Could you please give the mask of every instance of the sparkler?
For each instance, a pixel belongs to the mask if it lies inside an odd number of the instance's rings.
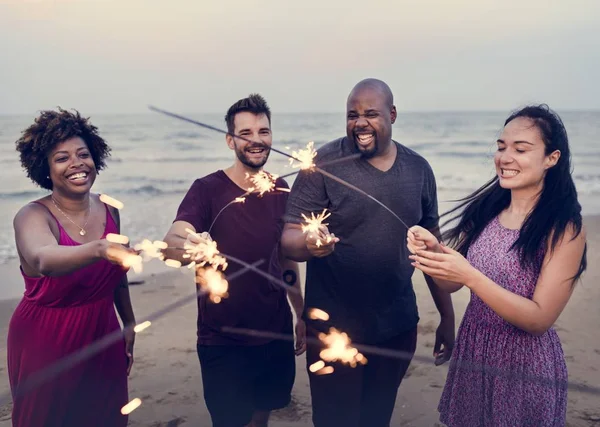
[[[225,205],[217,214],[213,220],[208,230],[208,233],[210,233],[217,219],[225,209],[226,209],[230,206],[235,203],[243,203],[245,202],[245,198],[250,194],[247,192],[241,196],[236,198]]]
[[[126,236],[118,234],[113,233],[109,233],[105,236],[107,241],[119,244],[125,245],[129,243],[129,238]]]
[[[88,360],[115,343],[122,339],[125,331],[131,328],[135,331],[136,329],[141,330],[146,328],[154,321],[163,317],[167,314],[195,300],[206,292],[200,288],[197,291],[190,295],[182,297],[174,302],[167,305],[146,317],[142,322],[135,326],[128,326],[121,330],[117,330],[59,360],[27,377],[18,387],[11,392],[6,393],[0,397],[0,408],[7,404],[12,400],[22,396],[32,391],[83,361]],[[227,280],[231,281],[251,270],[256,268],[265,261],[259,260],[228,276]]]
[[[279,188],[275,188],[276,182],[278,175],[268,173],[262,170],[252,175],[248,173],[245,174],[246,179],[250,181],[254,185],[248,188],[246,192],[225,205],[217,214],[213,220],[209,228],[208,233],[211,231],[216,221],[223,211],[233,204],[238,203],[244,203],[247,197],[255,191],[259,193],[259,197],[261,197],[266,193],[273,191],[274,189],[280,191],[290,191],[287,189]]]
[[[326,312],[320,309],[314,308],[310,308],[307,312],[309,318],[315,320],[320,320],[325,321],[329,320],[329,314]]]
[[[333,180],[367,197],[382,207],[390,213],[408,230],[410,228],[399,216],[383,203],[364,191],[359,188],[336,176],[318,167],[314,167],[316,171]]]
[[[290,159],[290,163],[301,170],[308,170],[318,172],[331,179],[367,197],[382,207],[393,215],[407,230],[410,228],[399,216],[383,203],[359,188],[336,176],[322,169],[325,164],[318,166],[313,162],[317,154],[313,147],[313,142],[309,142],[306,149],[297,151],[299,152],[294,151],[292,155],[271,147],[269,149]],[[238,135],[233,135],[228,132],[210,125],[176,114],[165,111],[149,105],[149,109],[202,127],[253,143],[254,141]],[[345,159],[335,159],[341,161]]]
[[[123,406],[121,410],[121,414],[126,415],[130,414],[132,412],[139,407],[142,403],[141,399],[137,398],[134,398],[134,399],[124,406]]]
[[[361,363],[362,358],[358,357],[359,351],[388,357],[425,362],[430,364],[434,359],[398,351],[362,345],[350,346],[350,338],[332,327],[329,334],[320,333],[318,342],[322,343],[326,342],[328,347],[321,352],[321,357],[330,358],[342,361],[347,360],[352,360],[356,363]],[[117,331],[58,361],[49,367],[37,372],[26,379],[14,393],[15,397],[20,396],[48,381],[78,363],[92,357],[118,340],[122,339],[123,331]],[[468,363],[461,363],[460,368],[478,372],[485,371],[492,374],[520,380],[528,380],[546,383],[552,387],[556,387],[555,381],[533,376],[528,377],[518,373],[501,370],[497,368]],[[187,296],[165,307],[150,315],[147,320],[135,326],[134,330],[138,332],[150,326],[150,319],[157,319],[206,293],[205,289],[200,289],[191,296]],[[276,339],[293,340],[293,335],[277,334],[269,332],[236,328],[222,327],[223,332],[236,333],[246,335],[267,337]],[[404,222],[388,208],[371,196],[356,187],[313,165],[314,170],[374,200],[390,212],[406,226]],[[600,388],[576,383],[567,383],[569,389],[600,396]],[[325,373],[333,372],[333,368],[325,366],[325,362],[321,361],[313,365],[311,371]],[[260,262],[245,268],[227,277],[229,281],[251,269],[266,274],[256,268]],[[321,310],[315,309],[308,312],[311,318],[328,319],[328,315]],[[0,407],[11,401],[11,395],[7,394],[0,399]],[[100,199],[120,210],[124,206],[111,200],[114,204],[108,203],[102,194]],[[135,408],[139,407],[141,400],[135,399],[129,404],[135,403]],[[354,355],[352,359],[345,353],[349,351]],[[216,128],[205,126],[211,129],[221,131]],[[180,116],[172,115],[181,119],[187,120]],[[216,273],[220,273],[217,269],[213,268]],[[309,337],[306,341],[314,341]],[[288,290],[293,289],[285,285]],[[204,125],[197,122],[191,121],[197,124]]]
[[[357,366],[357,364],[366,364],[367,362],[366,358],[359,352],[357,348],[351,346],[351,341],[347,334],[331,327],[328,334],[323,333],[319,333],[318,337],[327,347],[320,352],[321,359],[325,361],[332,362],[339,361],[345,364],[349,364],[353,368]]]
[[[186,252],[183,257],[191,260],[192,264],[189,268],[196,266],[202,267],[206,265],[211,265],[215,270],[220,267],[224,270],[228,267],[226,258],[222,256],[217,248],[217,243],[213,240],[208,232],[204,232],[199,234],[188,228],[184,229],[188,234],[186,241],[184,244],[184,249]]]
[[[292,152],[292,156],[289,160],[290,165],[294,168],[299,168],[302,170],[311,170],[316,166],[314,162],[315,157],[317,156],[317,152],[314,148],[314,142],[312,141],[308,143],[306,148],[301,150],[295,151]]]
[[[331,366],[325,366],[325,362],[332,362],[339,361],[345,364],[349,364],[353,368],[359,364],[363,365],[367,363],[367,359],[356,348],[351,346],[351,341],[347,334],[331,327],[328,334],[322,332],[318,334],[318,338],[325,347],[319,354],[322,360],[311,365],[310,371],[320,375],[332,373],[335,369]],[[329,318],[329,314],[321,309],[312,308],[308,311],[308,315],[311,319],[327,321]]]
[[[151,326],[151,322],[149,321],[145,321],[139,324],[134,327],[134,332],[138,333],[141,332]]]
[[[111,197],[105,194],[101,194],[99,197],[100,201],[117,209],[120,210],[124,207],[124,204],[118,200]]]
[[[145,261],[155,258],[162,260],[164,260],[164,255],[162,251],[168,247],[167,243],[162,241],[153,241],[153,242],[148,239],[143,239],[141,243],[134,245],[134,249],[141,252],[139,253]]]
[[[276,179],[277,181],[278,175],[270,174],[262,170],[252,175],[246,172],[246,179],[251,181],[254,187],[249,187],[247,193],[251,193],[257,190],[260,197],[274,189],[275,189]]]
[[[130,254],[121,257],[121,263],[123,267],[127,268],[131,268],[134,272],[139,274],[142,270],[143,259],[140,255]]]
[[[305,223],[301,225],[302,231],[304,233],[311,233],[310,236],[312,237],[314,236],[316,240],[316,246],[318,247],[322,246],[322,240],[318,237],[322,232],[322,226],[328,225],[328,223],[324,223],[322,222],[332,214],[328,213],[326,214],[327,209],[324,209],[323,212],[316,216],[311,211],[311,218],[309,218],[305,215],[301,214],[304,219],[305,219]],[[336,235],[328,233],[323,236],[326,243],[330,243]]]
[[[216,304],[220,303],[222,299],[228,297],[228,282],[224,279],[223,275],[220,271],[210,268],[199,268],[197,271],[197,282],[204,291],[208,294],[211,301]]]
[[[588,394],[600,396],[600,387],[592,386],[582,383],[565,381],[564,383],[544,377],[536,375],[526,375],[521,372],[513,370],[511,371],[479,363],[467,362],[462,361],[458,365],[460,369],[479,373],[484,372],[490,375],[509,380],[520,381],[528,381],[553,388],[563,384],[570,390]],[[356,349],[364,353],[414,362],[420,362],[428,365],[435,364],[435,359],[428,357],[401,351],[360,344],[355,344]],[[220,329],[224,332],[241,335],[290,341],[294,341],[294,336],[290,334],[275,333],[268,331],[262,331],[249,329],[229,327],[223,327]],[[307,344],[321,345],[322,341],[311,337],[306,337]],[[314,367],[313,369],[319,368],[320,364]]]

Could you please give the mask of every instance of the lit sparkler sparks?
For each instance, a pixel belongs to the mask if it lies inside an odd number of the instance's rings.
[[[174,268],[179,268],[183,265],[182,264],[180,261],[172,259],[167,259],[164,261],[166,266]]]
[[[106,240],[110,242],[125,245],[129,243],[129,238],[126,236],[119,234],[112,233],[108,233],[106,236]]]
[[[130,254],[121,257],[121,265],[126,268],[130,268],[136,273],[140,273],[142,270],[143,259],[140,255]],[[115,253],[116,257],[120,256]]]
[[[135,250],[140,251],[140,254],[143,258],[145,262],[153,258],[164,260],[164,255],[162,251],[168,247],[167,243],[159,240],[153,242],[148,239],[144,239],[141,243],[136,244],[134,247]]]
[[[136,325],[134,328],[134,332],[137,333],[141,332],[151,326],[151,322],[149,321],[145,321],[141,323]]]
[[[317,153],[314,147],[314,142],[310,141],[305,149],[301,149],[297,151],[292,151],[292,156],[289,160],[290,165],[294,168],[299,168],[302,170],[312,170],[315,166],[314,160],[317,155]]]
[[[210,268],[198,268],[196,271],[196,280],[202,290],[207,293],[210,300],[216,304],[220,303],[222,299],[228,297],[228,283],[221,271]]]
[[[28,394],[52,380],[62,373],[67,371],[83,361],[88,360],[107,348],[122,340],[124,330],[119,329],[63,357],[28,376],[24,381],[20,382],[16,389],[11,391],[0,394],[0,407],[4,407],[15,399]],[[196,301],[199,296],[206,293],[200,289],[190,295],[187,295],[160,308],[146,317],[146,321],[142,322],[137,326],[150,325],[150,321],[154,321],[178,309],[183,306]],[[259,260],[246,266],[227,277],[228,282],[234,280],[238,277],[258,267],[265,260]],[[131,328],[131,326],[127,326],[125,329]],[[136,403],[136,408],[140,405]]]
[[[326,312],[320,309],[315,308],[311,308],[308,312],[308,317],[313,320],[320,320],[325,321],[329,320],[329,314]]]
[[[123,209],[124,205],[123,203],[118,200],[111,197],[105,194],[101,194],[99,197],[100,201],[115,208],[119,210]]]
[[[312,160],[318,155],[313,146],[315,144],[311,141],[304,150],[293,151],[292,155],[271,147],[269,150],[290,158],[290,163],[293,167],[297,167],[301,170],[309,170],[318,172],[349,188],[362,194],[371,199],[390,213],[408,229],[410,228],[399,216],[383,203],[359,188],[340,178],[322,169],[326,165],[340,162],[360,157],[360,153],[350,156],[322,164],[318,167]],[[152,106],[148,106],[151,110],[218,132],[228,135],[232,134],[228,132],[210,125],[193,120],[183,116],[165,111]],[[232,135],[236,138],[252,143],[255,141],[238,135]]]
[[[332,214],[326,213],[328,209],[324,209],[322,213],[318,214],[315,218],[314,212],[311,212],[311,218],[309,218],[305,215],[301,214],[305,221],[305,223],[301,225],[302,231],[304,234],[309,233],[316,238],[316,246],[319,247],[322,245],[322,240],[317,236],[322,233],[321,227],[329,224],[322,222]],[[330,243],[335,236],[329,233],[324,236],[326,243]]]
[[[142,403],[141,399],[137,398],[135,398],[132,400],[127,404],[121,408],[121,414],[126,415],[130,414],[132,412],[139,407]]]
[[[189,259],[193,262],[192,267],[197,266],[202,267],[206,265],[211,265],[215,270],[220,267],[224,270],[226,269],[228,264],[226,258],[222,256],[217,248],[217,243],[213,241],[209,233],[205,232],[199,234],[190,229],[185,228],[188,235],[186,242],[184,244],[184,248],[186,252],[182,257]]]
[[[349,365],[354,368],[359,364],[363,365],[367,363],[366,357],[359,352],[357,348],[351,346],[351,340],[345,332],[341,332],[332,327],[327,334],[321,332],[318,335],[319,340],[326,346],[320,353],[321,361],[314,363],[310,368],[311,372],[322,375],[334,372],[332,366],[325,366],[325,362],[332,362],[339,361]],[[313,308],[307,311],[310,319],[326,321],[329,320],[329,314],[321,309]]]
[[[259,193],[259,197],[263,196],[266,193],[273,191],[274,189],[280,191],[289,191],[288,189],[280,188],[275,188],[276,182],[278,175],[268,173],[262,170],[252,175],[248,173],[245,174],[247,180],[250,180],[253,186],[249,187],[245,193],[226,204],[217,214],[214,218],[208,230],[209,234],[216,221],[223,211],[233,204],[238,203],[243,203],[246,201],[246,197],[256,191]]]
[[[247,194],[258,191],[260,197],[261,196],[275,189],[275,185],[278,175],[270,174],[262,170],[252,175],[246,172],[246,179],[252,181],[253,187],[249,187]]]
[[[367,359],[354,347],[350,346],[351,341],[347,334],[331,327],[329,334],[321,333],[317,336],[327,347],[320,352],[320,357],[325,361],[339,361],[355,368],[358,362],[363,365],[367,363]]]

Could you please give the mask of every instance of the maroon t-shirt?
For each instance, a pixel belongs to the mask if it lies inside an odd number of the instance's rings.
[[[254,345],[263,344],[272,340],[222,332],[221,327],[226,326],[289,334],[293,332],[291,312],[286,293],[282,288],[253,271],[247,271],[229,282],[229,296],[217,304],[213,303],[204,295],[198,298],[198,343],[202,345]],[[288,193],[275,190],[262,196],[255,194],[247,196],[244,203],[233,203],[219,215],[210,233],[220,252],[240,259],[248,263],[264,260],[258,267],[280,279],[282,274],[279,258],[279,245]],[[175,221],[185,221],[193,225],[198,233],[208,231],[214,219],[222,208],[234,199],[243,195],[245,191],[236,185],[223,171],[219,170],[194,182],[188,191],[179,207]],[[229,261],[225,272],[227,276],[243,268],[233,261]],[[289,188],[284,179],[277,179],[276,187]]]

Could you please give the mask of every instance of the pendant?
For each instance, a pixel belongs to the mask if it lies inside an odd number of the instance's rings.
[[[82,237],[83,236],[86,234],[86,231],[82,229],[81,230],[79,233]]]

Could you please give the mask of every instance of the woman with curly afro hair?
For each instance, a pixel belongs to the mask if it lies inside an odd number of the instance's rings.
[[[107,233],[120,233],[119,211],[104,204],[91,190],[99,170],[103,170],[110,149],[93,125],[78,113],[59,109],[55,111],[43,111],[31,126],[24,130],[16,145],[23,168],[35,184],[50,190],[50,194],[21,208],[14,218],[15,237],[25,289],[24,295],[13,315],[9,326],[7,355],[9,379],[13,396],[13,427],[59,426],[118,427],[127,425],[127,417],[120,414],[120,408],[128,402],[127,378],[133,362],[134,333],[127,329],[124,338],[88,360],[83,361],[52,379],[34,388],[28,387],[28,378],[65,357],[120,329],[115,307],[124,325],[134,324],[135,320],[129,294],[126,271],[119,261],[133,250],[106,240]]]

